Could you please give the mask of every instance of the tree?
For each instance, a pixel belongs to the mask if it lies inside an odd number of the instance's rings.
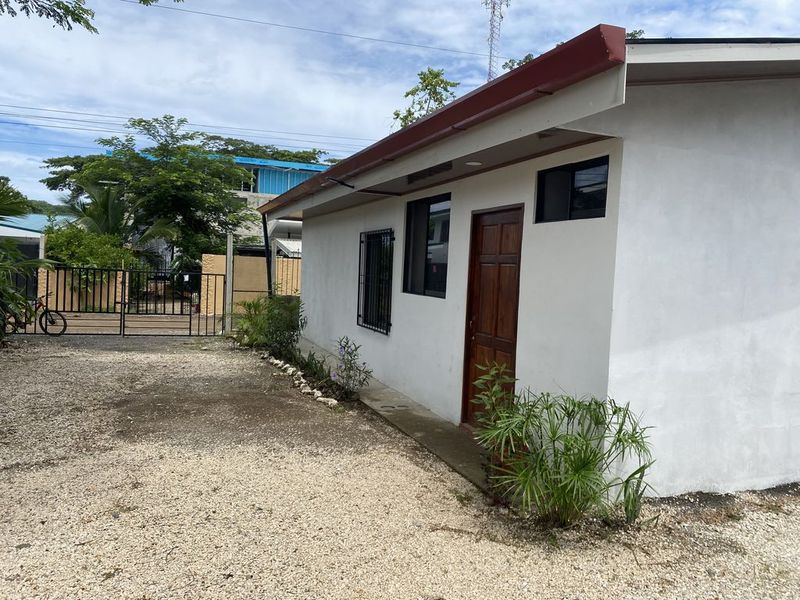
[[[247,179],[251,174],[236,165],[231,157],[210,153],[203,134],[186,130],[187,120],[166,115],[154,119],[130,119],[126,127],[150,142],[145,148],[137,148],[133,135],[98,139],[97,143],[109,149],[110,154],[85,157],[61,157],[47,161],[52,174],[42,181],[52,189],[67,189],[71,195],[66,202],[85,214],[84,225],[92,227],[91,222],[102,222],[110,209],[115,216],[111,221],[124,224],[126,231],[136,233],[128,239],[139,240],[151,228],[169,223],[174,232],[172,243],[181,258],[181,267],[195,266],[203,253],[224,253],[226,235],[254,218],[245,201],[232,191],[233,183]],[[99,195],[84,199],[85,191],[102,187],[104,181],[115,182],[115,199]],[[121,199],[126,203],[123,209],[116,205]]]
[[[116,236],[125,245],[141,252],[147,243],[157,239],[172,240],[176,235],[176,230],[165,218],[149,224],[144,223],[136,203],[125,198],[122,188],[116,184],[86,184],[83,188],[88,200],[83,198],[73,201],[67,200],[66,207],[69,215],[75,217],[74,225],[92,233]]]
[[[56,204],[52,204],[46,201],[29,199],[28,202],[31,207],[31,212],[35,214],[42,214],[48,216],[63,216],[71,214],[67,206]]]
[[[638,29],[636,30],[632,30],[627,32],[626,35],[626,39],[640,39],[644,38],[646,32],[642,29]]]
[[[77,201],[83,193],[83,189],[75,180],[76,176],[81,173],[87,164],[104,159],[102,155],[72,155],[68,156],[57,157],[44,160],[44,168],[49,170],[50,175],[40,180],[49,190],[68,192],[68,200]],[[106,180],[114,180],[109,176]]]
[[[0,176],[0,224],[9,220],[9,218],[23,216],[30,212],[30,205],[25,195],[14,188],[10,183],[10,179],[5,176]]]
[[[529,62],[537,57],[530,52],[520,59],[509,59],[501,66],[505,70],[512,70]]]
[[[327,152],[314,148],[307,150],[292,151],[278,148],[273,145],[262,145],[246,140],[215,135],[205,135],[202,144],[212,153],[230,156],[235,156],[307,163],[321,163]]]
[[[21,13],[29,17],[33,15],[53,21],[55,25],[67,30],[72,30],[73,26],[80,26],[92,33],[97,33],[97,29],[93,26],[94,11],[87,7],[84,0],[0,0],[0,15],[5,14],[14,17]],[[141,5],[154,5],[159,0],[138,0]],[[184,0],[172,0],[177,3]]]
[[[124,247],[120,238],[112,234],[92,232],[72,224],[68,224],[60,227],[50,226],[44,231],[47,235],[47,243],[46,250],[48,259],[67,266],[86,267],[98,269],[111,269],[134,268],[141,266],[139,259],[131,249]]]
[[[458,86],[458,82],[447,80],[444,75],[444,69],[434,69],[429,66],[426,70],[418,73],[419,82],[404,94],[404,98],[411,98],[410,106],[403,110],[395,110],[393,114],[394,121],[399,123],[401,127],[405,127],[445,105],[456,97],[453,89]]]

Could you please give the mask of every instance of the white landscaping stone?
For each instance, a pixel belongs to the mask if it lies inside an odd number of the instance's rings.
[[[325,404],[330,407],[333,407],[338,405],[338,401],[332,398],[326,398],[325,400]]]
[[[313,390],[313,394],[316,400],[317,399],[322,398],[323,394],[321,391],[317,390]]]
[[[307,385],[303,385],[300,389],[301,393],[305,394],[309,394],[309,395],[313,393],[313,390]]]

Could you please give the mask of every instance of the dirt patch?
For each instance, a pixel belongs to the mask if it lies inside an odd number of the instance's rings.
[[[330,409],[298,393],[256,353],[233,351],[221,340],[90,338],[28,339],[0,353],[0,364],[5,380],[0,403],[0,587],[1,597],[136,598],[191,597],[232,598],[483,598],[734,597],[738,598],[793,597],[800,586],[800,495],[795,487],[729,496],[694,496],[647,503],[648,528],[611,528],[596,520],[568,530],[548,530],[487,504],[480,492],[410,440],[358,405]]]

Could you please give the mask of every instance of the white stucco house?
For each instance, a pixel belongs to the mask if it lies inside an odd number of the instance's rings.
[[[800,478],[800,39],[697,39],[625,40],[625,30],[602,24],[487,84],[284,193],[259,209],[271,218],[303,219],[302,295],[308,320],[305,336],[330,350],[340,335],[355,337],[376,377],[455,424],[469,421],[474,365],[495,360],[511,365],[520,384],[536,390],[607,397],[631,404],[649,426],[656,460],[650,480],[660,494],[768,487]]]

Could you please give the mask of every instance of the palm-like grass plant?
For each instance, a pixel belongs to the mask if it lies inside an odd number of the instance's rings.
[[[561,526],[567,526],[592,513],[607,515],[616,507],[622,508],[628,523],[638,519],[643,497],[649,488],[644,476],[653,462],[647,437],[647,428],[642,426],[627,404],[622,406],[613,400],[583,399],[566,395],[536,394],[528,390],[516,395],[508,384],[513,381],[502,366],[496,364],[485,368],[486,374],[475,383],[480,391],[475,400],[483,409],[479,414],[480,428],[475,438],[491,455],[489,478],[498,492],[513,502],[526,514],[535,511],[543,520]]]

